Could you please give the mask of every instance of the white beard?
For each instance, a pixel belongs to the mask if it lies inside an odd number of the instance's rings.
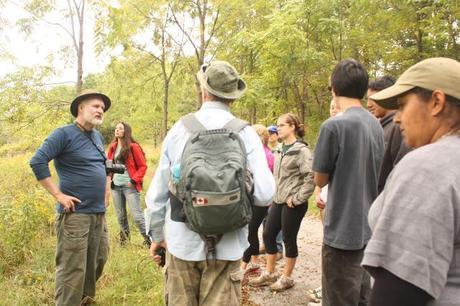
[[[83,113],[83,117],[84,121],[89,123],[93,125],[94,126],[100,126],[103,122],[103,118],[99,119],[95,117],[92,117],[91,114],[85,113]]]
[[[99,126],[102,125],[103,121],[103,118],[99,119],[97,118],[93,118],[90,122],[91,124],[95,126]]]

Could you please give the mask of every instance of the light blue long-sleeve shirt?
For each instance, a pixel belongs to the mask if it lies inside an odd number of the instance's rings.
[[[164,140],[159,163],[145,199],[147,206],[145,213],[147,232],[155,242],[166,241],[170,253],[180,259],[190,261],[200,261],[206,259],[205,244],[198,234],[190,230],[184,223],[171,220],[168,190],[168,183],[173,166],[179,165],[184,147],[190,135],[182,123],[178,121],[171,129]],[[268,167],[263,147],[259,137],[252,127],[247,126],[239,134],[246,147],[248,168],[253,173],[254,185],[254,202],[256,206],[269,206],[275,193],[275,182],[273,176]],[[244,228],[224,234],[222,238],[216,246],[216,259],[223,260],[239,260],[248,245],[248,234],[247,225]],[[208,129],[217,129],[221,128],[234,117],[226,104],[218,102],[205,102],[199,111],[195,113],[198,120]]]

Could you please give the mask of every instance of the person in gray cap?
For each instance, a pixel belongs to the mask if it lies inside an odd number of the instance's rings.
[[[102,124],[104,112],[108,110],[111,104],[110,100],[106,95],[93,91],[87,91],[74,99],[70,108],[72,115],[76,117],[75,123],[58,128],[52,132],[36,152],[30,161],[30,165],[38,181],[56,200],[57,217],[56,226],[57,239],[56,254],[56,279],[55,300],[57,305],[85,305],[95,301],[96,281],[100,277],[108,255],[108,238],[105,214],[109,191],[107,187],[107,176],[105,164],[104,141],[102,135],[94,128]],[[59,187],[52,181],[48,163],[53,160],[59,179]]]
[[[234,67],[223,61],[214,61],[201,67],[197,75],[201,85],[203,105],[196,113],[187,115],[174,124],[164,140],[158,166],[146,196],[147,208],[145,212],[147,231],[153,242],[149,253],[154,261],[161,265],[162,256],[158,255],[158,249],[167,248],[165,270],[165,305],[240,305],[241,284],[240,261],[244,252],[249,247],[247,226],[225,233],[211,246],[203,240],[203,235],[191,229],[189,214],[184,219],[183,199],[170,189],[186,179],[192,181],[195,177],[194,172],[199,178],[205,175],[213,164],[220,164],[228,152],[221,152],[206,160],[196,170],[203,169],[201,175],[190,168],[190,173],[185,172],[189,159],[184,159],[182,155],[196,142],[209,139],[209,145],[204,144],[200,151],[207,152],[213,141],[210,135],[218,135],[228,130],[232,122],[242,122],[230,112],[230,104],[242,96],[246,88],[245,82],[241,79]],[[266,161],[263,146],[255,130],[246,123],[226,141],[231,144],[233,139],[239,139],[244,146],[246,166],[252,172],[253,180],[252,202],[257,206],[269,206],[275,191],[275,183]],[[228,201],[239,201],[244,194],[233,195],[223,199],[217,199],[217,192],[200,195],[193,187],[189,187],[193,195],[193,205],[205,210],[209,207],[214,207],[217,212],[229,206]],[[213,185],[220,181],[242,187],[236,178],[225,174],[231,172],[229,160],[225,161],[221,172],[217,172],[214,178],[209,178],[208,185]],[[210,223],[226,221],[224,217],[205,219]],[[245,166],[232,161],[232,167],[240,168]]]
[[[369,223],[373,232],[366,248],[362,264],[371,274],[375,280],[370,299],[370,305],[438,305],[451,306],[460,304],[460,129],[460,62],[446,58],[430,58],[417,63],[404,72],[394,85],[371,96],[374,101],[386,109],[399,109],[394,119],[400,127],[407,144],[415,149],[402,158],[390,175],[383,191],[374,202],[369,213]]]

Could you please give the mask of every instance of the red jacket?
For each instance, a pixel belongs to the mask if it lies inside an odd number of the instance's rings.
[[[140,192],[142,189],[143,176],[144,178],[147,168],[144,154],[139,144],[135,143],[131,143],[130,149],[130,153],[127,160],[125,161],[125,165],[127,168],[129,176],[131,179],[131,181],[135,183],[135,188]],[[109,160],[114,160],[114,155],[118,144],[116,140],[115,142],[111,143],[108,151],[107,156]]]

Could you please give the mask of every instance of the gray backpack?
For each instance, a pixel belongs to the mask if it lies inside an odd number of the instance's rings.
[[[182,209],[184,220],[175,220],[186,222],[190,229],[200,234],[207,243],[208,251],[212,252],[215,245],[223,234],[243,227],[250,222],[252,215],[252,178],[247,168],[246,152],[244,144],[238,134],[248,123],[237,118],[232,119],[221,129],[207,130],[197,119],[193,113],[181,118],[182,122],[191,135],[186,144],[181,158],[180,175],[170,179],[170,191],[172,211],[172,220],[177,213],[177,208]],[[214,239],[214,243],[208,241]]]

